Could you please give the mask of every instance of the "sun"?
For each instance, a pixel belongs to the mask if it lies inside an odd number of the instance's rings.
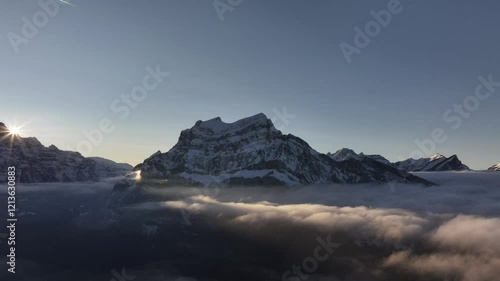
[[[9,134],[12,135],[20,135],[21,133],[21,128],[17,126],[13,126],[9,128]]]

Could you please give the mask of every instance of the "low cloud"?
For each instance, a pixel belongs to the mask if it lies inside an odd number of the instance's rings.
[[[363,206],[359,207],[340,207],[315,204],[294,204],[280,205],[264,201],[254,203],[232,202],[221,202],[207,196],[193,196],[184,201],[167,201],[155,206],[159,208],[163,207],[181,209],[195,214],[213,218],[231,225],[247,226],[251,228],[259,227],[276,222],[284,222],[301,227],[306,226],[320,228],[330,232],[345,232],[357,239],[375,239],[385,243],[400,243],[404,240],[413,239],[422,235],[429,226],[429,219],[421,217],[412,212],[399,209],[371,209]],[[144,207],[151,208],[147,203]]]
[[[465,281],[487,281],[497,279],[500,274],[500,243],[498,239],[500,236],[500,219],[494,218],[486,218],[471,216],[458,215],[457,217],[445,223],[436,230],[429,239],[429,242],[434,245],[430,253],[424,254],[416,254],[409,251],[404,251],[396,253],[387,258],[384,264],[385,267],[402,269],[412,272],[417,275],[424,276],[433,276],[445,279]]]
[[[398,185],[393,193],[382,185],[356,185],[315,186],[283,190],[271,190],[264,188],[235,188],[222,190],[218,196],[205,196],[198,190],[183,188],[179,193],[176,189],[164,190],[151,189],[159,197],[183,194],[182,198],[159,202],[136,205],[137,209],[160,209],[164,208],[181,210],[223,228],[259,235],[269,234],[285,225],[292,229],[313,229],[321,233],[336,234],[339,241],[346,242],[345,237],[362,246],[385,248],[390,247],[397,252],[384,257],[372,256],[373,260],[381,259],[378,266],[368,266],[353,256],[353,263],[359,263],[354,270],[365,272],[364,278],[386,278],[390,280],[393,272],[409,272],[417,278],[436,278],[436,280],[483,281],[493,280],[499,272],[500,234],[500,210],[496,200],[500,197],[499,175],[490,173],[445,173],[437,174],[428,174],[436,181],[440,182],[442,186],[430,188],[407,185]]]
[[[500,273],[500,218],[500,173],[425,173],[421,175],[441,185],[429,188],[400,184],[389,186],[383,184],[312,186],[284,188],[245,187],[213,189],[181,187],[167,188],[151,186],[137,186],[121,191],[113,191],[114,181],[80,184],[76,183],[25,185],[19,187],[20,212],[37,214],[23,217],[23,231],[19,232],[19,240],[28,251],[20,259],[23,264],[33,264],[26,280],[34,276],[55,279],[70,275],[75,280],[110,280],[110,270],[126,267],[139,280],[256,280],[282,280],[282,274],[311,259],[320,239],[331,238],[331,242],[341,245],[325,260],[320,262],[313,272],[304,272],[309,280],[368,281],[398,281],[402,280],[429,281],[494,281]],[[303,280],[292,272],[287,280]],[[75,268],[67,272],[60,272],[60,268]],[[51,259],[42,258],[51,253]]]
[[[430,239],[440,248],[452,251],[456,251],[464,253],[471,253],[489,255],[500,255],[500,219],[496,218],[484,218],[480,217],[460,215],[446,223],[438,228],[436,232]]]

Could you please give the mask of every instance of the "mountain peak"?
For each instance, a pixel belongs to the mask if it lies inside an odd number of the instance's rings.
[[[445,156],[439,153],[437,153],[432,156],[430,158],[431,161],[442,158],[446,158]]]
[[[217,132],[225,128],[228,124],[222,121],[223,120],[219,117],[215,117],[206,121],[199,121],[194,125],[198,127],[212,130],[213,132]]]
[[[344,148],[340,149],[334,153],[328,153],[327,155],[331,158],[336,161],[343,161],[347,160],[352,159],[360,160],[362,157],[363,156],[359,155],[351,149],[347,148]]]
[[[237,121],[231,123],[227,123],[222,121],[221,117],[217,117],[204,121],[199,120],[195,124],[191,129],[196,133],[209,134],[213,135],[217,135],[244,130],[250,127],[263,127],[268,128],[274,131],[279,132],[275,129],[271,120],[267,118],[266,114],[260,113],[255,115],[241,119]]]
[[[339,149],[336,153],[355,153],[352,149],[346,148],[341,148],[343,149]]]

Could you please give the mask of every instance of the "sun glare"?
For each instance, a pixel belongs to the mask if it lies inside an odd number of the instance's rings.
[[[21,128],[16,126],[11,127],[9,129],[9,133],[12,135],[17,135],[21,134]]]

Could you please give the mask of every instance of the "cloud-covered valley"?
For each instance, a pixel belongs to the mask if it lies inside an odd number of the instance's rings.
[[[20,189],[19,198],[24,201],[18,208],[36,215],[26,216],[19,235],[25,238],[23,244],[30,248],[18,254],[31,267],[30,272],[24,272],[28,281],[30,273],[48,279],[74,276],[72,280],[109,280],[113,277],[110,271],[125,267],[139,280],[184,280],[235,280],[342,280],[357,281],[380,280],[434,280],[481,281],[498,280],[500,273],[500,173],[463,172],[459,173],[423,173],[419,175],[440,184],[435,188],[400,184],[390,185],[343,185],[284,188],[241,187],[235,188],[192,188],[188,187],[168,188],[145,185],[134,186],[124,191],[113,191],[113,182],[81,185],[77,188],[64,185],[30,185]],[[45,248],[37,243],[51,244],[52,259],[43,259]],[[320,253],[325,254],[325,259],[319,260]],[[35,230],[39,235],[27,234]]]

